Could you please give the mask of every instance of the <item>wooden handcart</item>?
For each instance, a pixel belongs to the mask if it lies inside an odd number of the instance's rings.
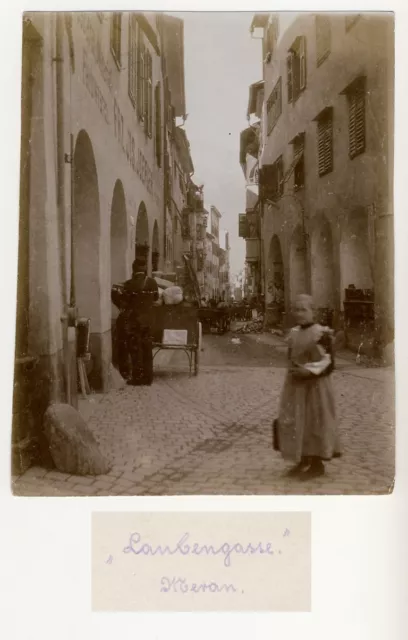
[[[202,349],[202,327],[198,317],[198,308],[181,303],[177,305],[163,305],[152,308],[152,317],[153,359],[161,350],[175,350],[184,351],[188,357],[190,374],[198,375],[201,349]]]

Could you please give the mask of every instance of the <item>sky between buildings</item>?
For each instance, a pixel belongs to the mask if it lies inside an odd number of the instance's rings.
[[[245,180],[239,161],[240,132],[248,126],[246,118],[249,85],[262,79],[262,62],[261,41],[251,39],[249,28],[254,14],[250,12],[210,13],[193,12],[171,13],[184,20],[186,111],[189,115],[184,127],[190,141],[195,172],[193,179],[196,184],[204,184],[205,206],[215,205],[222,214],[221,229],[229,232],[231,249],[231,273],[235,274],[243,268],[245,259],[245,242],[238,238],[238,214],[245,212]]]

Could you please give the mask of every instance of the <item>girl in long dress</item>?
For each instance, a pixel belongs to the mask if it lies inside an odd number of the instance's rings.
[[[276,447],[285,459],[293,461],[297,465],[288,473],[292,475],[300,475],[304,480],[323,475],[325,471],[324,462],[341,455],[331,377],[334,366],[332,330],[313,321],[313,305],[311,297],[305,294],[297,297],[295,311],[298,325],[292,329],[289,335],[289,367],[281,396],[279,416],[277,422]]]

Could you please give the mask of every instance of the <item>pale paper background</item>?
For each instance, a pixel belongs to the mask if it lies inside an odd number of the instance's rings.
[[[21,45],[21,11],[26,10],[111,10],[113,5],[107,0],[87,0],[86,4],[59,1],[1,0],[0,64],[2,83],[2,98],[0,102],[0,184],[2,221],[0,244],[2,312],[0,316],[2,343],[0,398],[1,415],[0,444],[1,553],[0,590],[1,595],[0,637],[15,640],[28,637],[44,640],[111,640],[116,637],[122,640],[224,640],[266,640],[271,638],[329,640],[405,640],[408,626],[408,516],[408,405],[405,401],[408,353],[407,329],[408,303],[406,285],[408,281],[408,221],[406,200],[408,131],[407,111],[408,99],[408,9],[406,0],[370,0],[312,3],[306,0],[275,0],[273,6],[266,0],[258,0],[256,4],[239,0],[177,0],[177,10],[306,10],[396,10],[396,91],[395,184],[397,391],[397,473],[395,489],[391,496],[342,497],[303,497],[281,496],[138,498],[61,499],[13,498],[10,489],[10,446],[15,320],[19,175]],[[91,514],[94,509],[109,511],[170,511],[248,512],[295,511],[312,511],[312,613],[206,613],[96,614],[91,612]],[[148,7],[171,10],[173,2],[149,0]],[[148,8],[128,0],[121,0],[120,9],[131,10]]]
[[[311,522],[310,513],[174,513],[97,513],[92,514],[92,598],[94,611],[310,611],[311,601]],[[231,547],[238,543],[245,549],[250,542],[254,548],[261,542],[263,550],[270,543],[273,554],[238,554],[232,551],[228,559],[222,553],[214,555],[203,553],[199,555],[178,553],[150,555],[148,547],[147,555],[123,552],[129,545],[130,536],[135,533],[132,549],[140,552],[145,544],[154,549],[168,547],[172,551],[188,531],[190,537],[185,542],[193,551],[194,545],[212,545],[217,552],[227,542]],[[183,593],[178,585],[170,588],[167,580],[162,583],[163,576],[172,582],[173,578],[183,578],[188,591]],[[217,584],[222,590],[213,594],[209,589],[199,590],[202,584]],[[222,589],[222,585],[233,585],[235,591]],[[190,591],[195,583],[199,592]]]

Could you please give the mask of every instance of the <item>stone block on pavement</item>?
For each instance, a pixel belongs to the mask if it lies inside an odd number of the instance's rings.
[[[47,409],[44,419],[44,433],[48,443],[51,456],[56,467],[59,471],[73,475],[95,475],[106,474],[110,469],[110,465],[101,453],[99,446],[87,424],[80,415],[72,406],[65,404],[54,404]]]
[[[118,390],[126,386],[126,382],[121,375],[117,369],[111,364],[110,363],[109,370],[109,388],[113,390]]]

